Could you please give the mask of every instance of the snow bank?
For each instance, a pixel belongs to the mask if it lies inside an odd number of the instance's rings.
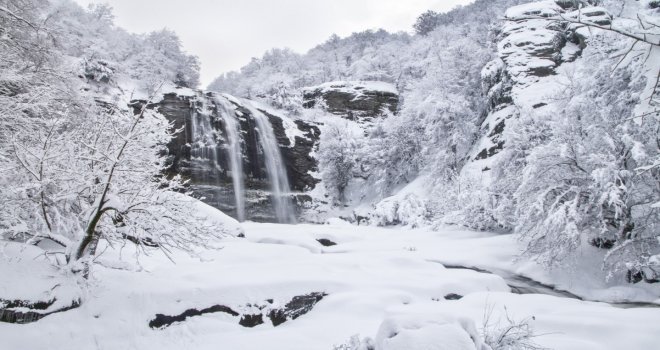
[[[456,318],[440,314],[427,315],[419,314],[408,314],[388,318],[380,325],[375,341],[377,350],[407,350],[411,349],[428,350],[487,350],[482,341],[473,320],[466,318]]]
[[[196,212],[196,216],[199,220],[208,222],[215,225],[222,227],[223,233],[229,236],[237,236],[244,234],[244,230],[240,223],[235,219],[225,214],[221,211],[194,198],[178,193],[173,192],[173,196],[179,201],[189,202]]]
[[[84,291],[80,289],[77,279],[72,276],[65,275],[44,253],[40,248],[22,243],[0,241],[0,300],[15,301],[19,300],[30,304],[39,302],[52,303],[45,309],[41,310],[23,309],[24,312],[30,311],[38,313],[47,313],[70,306],[82,298]],[[0,309],[4,305],[0,301]]]
[[[367,219],[370,224],[381,226],[401,225],[412,227],[423,227],[429,225],[431,213],[428,204],[427,194],[431,180],[427,175],[421,175],[413,181],[405,186],[393,196],[388,197],[373,205],[359,207],[354,210],[354,216]]]
[[[505,317],[504,305],[512,318],[535,317],[534,325],[538,344],[544,347],[570,350],[651,349],[657,342],[658,309],[622,309],[603,304],[550,296],[511,294],[502,277],[465,269],[448,268],[442,265],[468,265],[491,269],[515,269],[512,260],[518,250],[514,237],[447,228],[437,232],[338,225],[296,225],[244,223],[244,224],[246,238],[225,238],[220,249],[201,250],[196,258],[181,252],[172,252],[175,264],[156,249],[150,250],[136,262],[130,245],[105,247],[104,264],[94,266],[93,282],[88,286],[87,297],[80,308],[48,316],[36,323],[21,325],[0,323],[0,336],[6,348],[47,349],[201,349],[232,349],[253,350],[274,349],[291,350],[330,349],[357,334],[377,339],[382,349],[481,349],[480,330],[474,326],[483,324],[484,311],[491,305],[494,320]],[[324,291],[327,295],[306,314],[276,327],[267,322],[250,329],[238,325],[240,317],[219,312],[192,317],[161,330],[150,329],[148,324],[157,314],[178,315],[189,309],[201,309],[221,304],[240,312],[257,312],[265,305],[275,308],[282,306],[294,296]],[[34,271],[44,271],[42,276],[29,277],[9,266],[3,260],[0,291],[31,294],[30,286],[49,286],[60,281],[52,279],[46,264]],[[127,269],[118,264],[106,266],[108,260],[139,264],[140,269]],[[338,244],[327,248],[315,240],[327,237]],[[445,300],[450,293],[464,296],[459,300]],[[24,290],[14,287],[24,280]],[[70,332],[65,329],[77,329],[81,332]],[[216,216],[213,211],[202,215]]]

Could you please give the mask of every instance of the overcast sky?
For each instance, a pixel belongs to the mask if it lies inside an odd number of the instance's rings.
[[[303,53],[326,40],[333,32],[343,37],[353,32],[381,28],[391,31],[409,31],[417,16],[429,9],[439,12],[447,11],[459,4],[466,4],[473,0],[105,0],[75,0],[85,6],[91,3],[106,2],[113,7],[117,25],[135,33],[144,33],[166,27],[175,31],[181,39],[187,51],[198,56],[202,64],[202,87],[206,87],[209,82],[221,73],[241,68],[253,57],[259,57],[267,50],[274,47],[288,47],[297,52]]]

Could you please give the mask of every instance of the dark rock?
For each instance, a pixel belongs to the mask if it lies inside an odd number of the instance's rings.
[[[188,317],[198,316],[209,313],[213,313],[222,312],[229,314],[232,316],[239,316],[239,314],[230,308],[226,306],[222,305],[215,305],[201,310],[193,309],[189,309],[178,315],[170,316],[162,314],[157,314],[149,323],[149,328],[164,328],[176,322],[180,322],[185,321]]]
[[[261,111],[269,118],[279,144],[286,147],[280,147],[281,154],[284,160],[292,191],[304,191],[313,189],[320,180],[311,176],[310,172],[317,170],[317,160],[310,156],[320,137],[320,131],[317,126],[298,120],[294,122],[298,128],[304,133],[305,138],[299,137],[295,137],[295,144],[291,145],[290,139],[287,136],[284,128],[282,119],[276,116],[270,114],[265,111]]]
[[[446,295],[443,297],[447,300],[458,300],[462,298],[463,296],[458,294],[452,293]]]
[[[199,316],[204,314],[222,312],[234,316],[240,316],[239,325],[250,328],[257,326],[264,323],[264,312],[267,312],[267,316],[271,321],[273,326],[277,326],[289,320],[295,319],[307,313],[312,310],[316,303],[323,299],[327,294],[319,292],[316,292],[305,295],[293,297],[283,308],[269,309],[274,302],[274,299],[266,299],[267,304],[257,305],[248,304],[244,306],[252,309],[256,307],[263,312],[259,314],[241,314],[227,306],[218,304],[201,310],[193,309],[189,309],[178,315],[170,316],[162,314],[158,314],[149,323],[149,327],[153,329],[161,329],[169,326],[177,322],[182,322],[190,317]]]
[[[650,284],[660,283],[660,275],[656,272],[650,269],[640,269],[635,268],[627,270],[626,277],[628,283],[638,283],[643,281]]]
[[[245,314],[247,315],[243,315],[238,324],[244,327],[251,328],[264,323],[263,316],[262,314]]]
[[[6,300],[0,299],[0,322],[23,324],[35,322],[49,315],[70,310],[80,306],[80,300],[74,300],[69,306],[53,310],[47,310],[55,303],[56,299],[51,300],[46,302],[42,301],[33,302],[21,300]]]
[[[322,238],[316,240],[322,245],[326,247],[333,246],[337,245],[338,244],[328,239]]]
[[[502,134],[505,128],[505,120],[500,120],[500,122],[496,124],[494,128],[491,131],[488,136],[491,137]]]
[[[320,106],[329,112],[343,117],[350,120],[368,121],[380,116],[386,111],[396,114],[399,103],[399,98],[398,94],[393,86],[389,84],[381,82],[339,82],[326,83],[315,87],[311,87],[303,89],[303,107],[308,108],[312,108]]]
[[[276,309],[269,312],[268,316],[274,326],[277,326],[285,322],[290,319],[293,320],[311,311],[315,304],[324,298],[327,294],[320,292],[316,292],[305,295],[294,297],[291,301],[287,303],[283,309]]]
[[[500,152],[499,151],[503,149],[504,147],[505,142],[503,141],[498,141],[495,145],[487,149],[484,149],[480,152],[479,152],[475,158],[475,160],[479,160],[484,159],[491,157],[496,154]]]
[[[616,243],[616,239],[610,239],[599,237],[595,237],[597,238],[594,238],[589,241],[590,245],[594,246],[595,247],[605,249],[609,249],[613,248]]]

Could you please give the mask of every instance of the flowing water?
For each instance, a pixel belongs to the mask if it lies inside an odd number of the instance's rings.
[[[192,138],[191,149],[191,159],[204,162],[209,162],[211,167],[215,169],[218,164],[217,145],[211,121],[211,115],[208,110],[207,106],[204,102],[198,111],[192,115],[191,122],[191,134]]]
[[[463,269],[475,271],[480,273],[493,274],[501,276],[510,288],[512,293],[519,294],[541,294],[586,301],[594,301],[585,298],[566,290],[560,289],[553,285],[543,283],[522,275],[517,274],[503,270],[485,270],[480,268],[468,266],[446,264],[438,261],[428,260],[440,263],[447,269]],[[649,302],[621,301],[619,302],[606,302],[610,305],[621,308],[660,308],[660,304]]]
[[[218,112],[225,122],[225,126],[227,138],[227,153],[234,191],[237,220],[242,221],[246,220],[245,209],[245,196],[243,172],[243,164],[241,144],[240,126],[236,118],[234,110],[231,104],[224,98],[216,96],[215,100]]]
[[[256,125],[256,130],[270,188],[271,201],[276,220],[281,223],[295,223],[295,218],[294,206],[290,197],[291,192],[286,169],[273,128],[267,116],[252,106],[249,101],[241,101],[244,107],[248,109]],[[191,158],[200,168],[200,176],[206,185],[217,189],[221,187],[219,172],[221,171],[218,156],[218,145],[212,118],[213,114],[206,103],[206,99],[201,99],[202,103],[192,117],[191,124]],[[246,202],[241,129],[234,106],[225,96],[213,96],[218,117],[225,123],[227,166],[232,179],[236,217],[240,221],[244,221],[246,217]],[[216,191],[217,205],[221,206],[219,191]]]
[[[286,170],[276,137],[268,117],[245,101],[245,105],[250,111],[256,123],[259,139],[263,153],[267,174],[271,188],[271,196],[277,221],[281,223],[293,223],[295,220],[295,215],[293,205],[289,196],[291,191]]]

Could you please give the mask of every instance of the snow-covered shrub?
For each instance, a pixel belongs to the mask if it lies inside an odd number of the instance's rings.
[[[492,320],[493,310],[492,306],[487,306],[482,331],[484,342],[493,350],[540,350],[545,349],[537,344],[534,340],[537,336],[532,325],[535,320],[534,316],[523,319],[517,320],[509,315],[505,306],[504,309],[504,318],[501,317],[496,320]]]
[[[109,83],[115,74],[116,70],[110,63],[103,60],[84,60],[83,65],[84,74],[87,79],[98,82],[105,83]]]
[[[382,226],[400,225],[414,227],[424,227],[429,225],[431,221],[430,218],[432,214],[427,206],[427,201],[412,193],[405,194],[398,194],[394,196],[386,198],[373,206],[367,213],[356,212],[356,214],[364,217],[368,217],[371,224]]]
[[[353,335],[348,342],[341,344],[333,346],[333,350],[375,350],[374,341],[370,338],[362,338],[358,335]]]

